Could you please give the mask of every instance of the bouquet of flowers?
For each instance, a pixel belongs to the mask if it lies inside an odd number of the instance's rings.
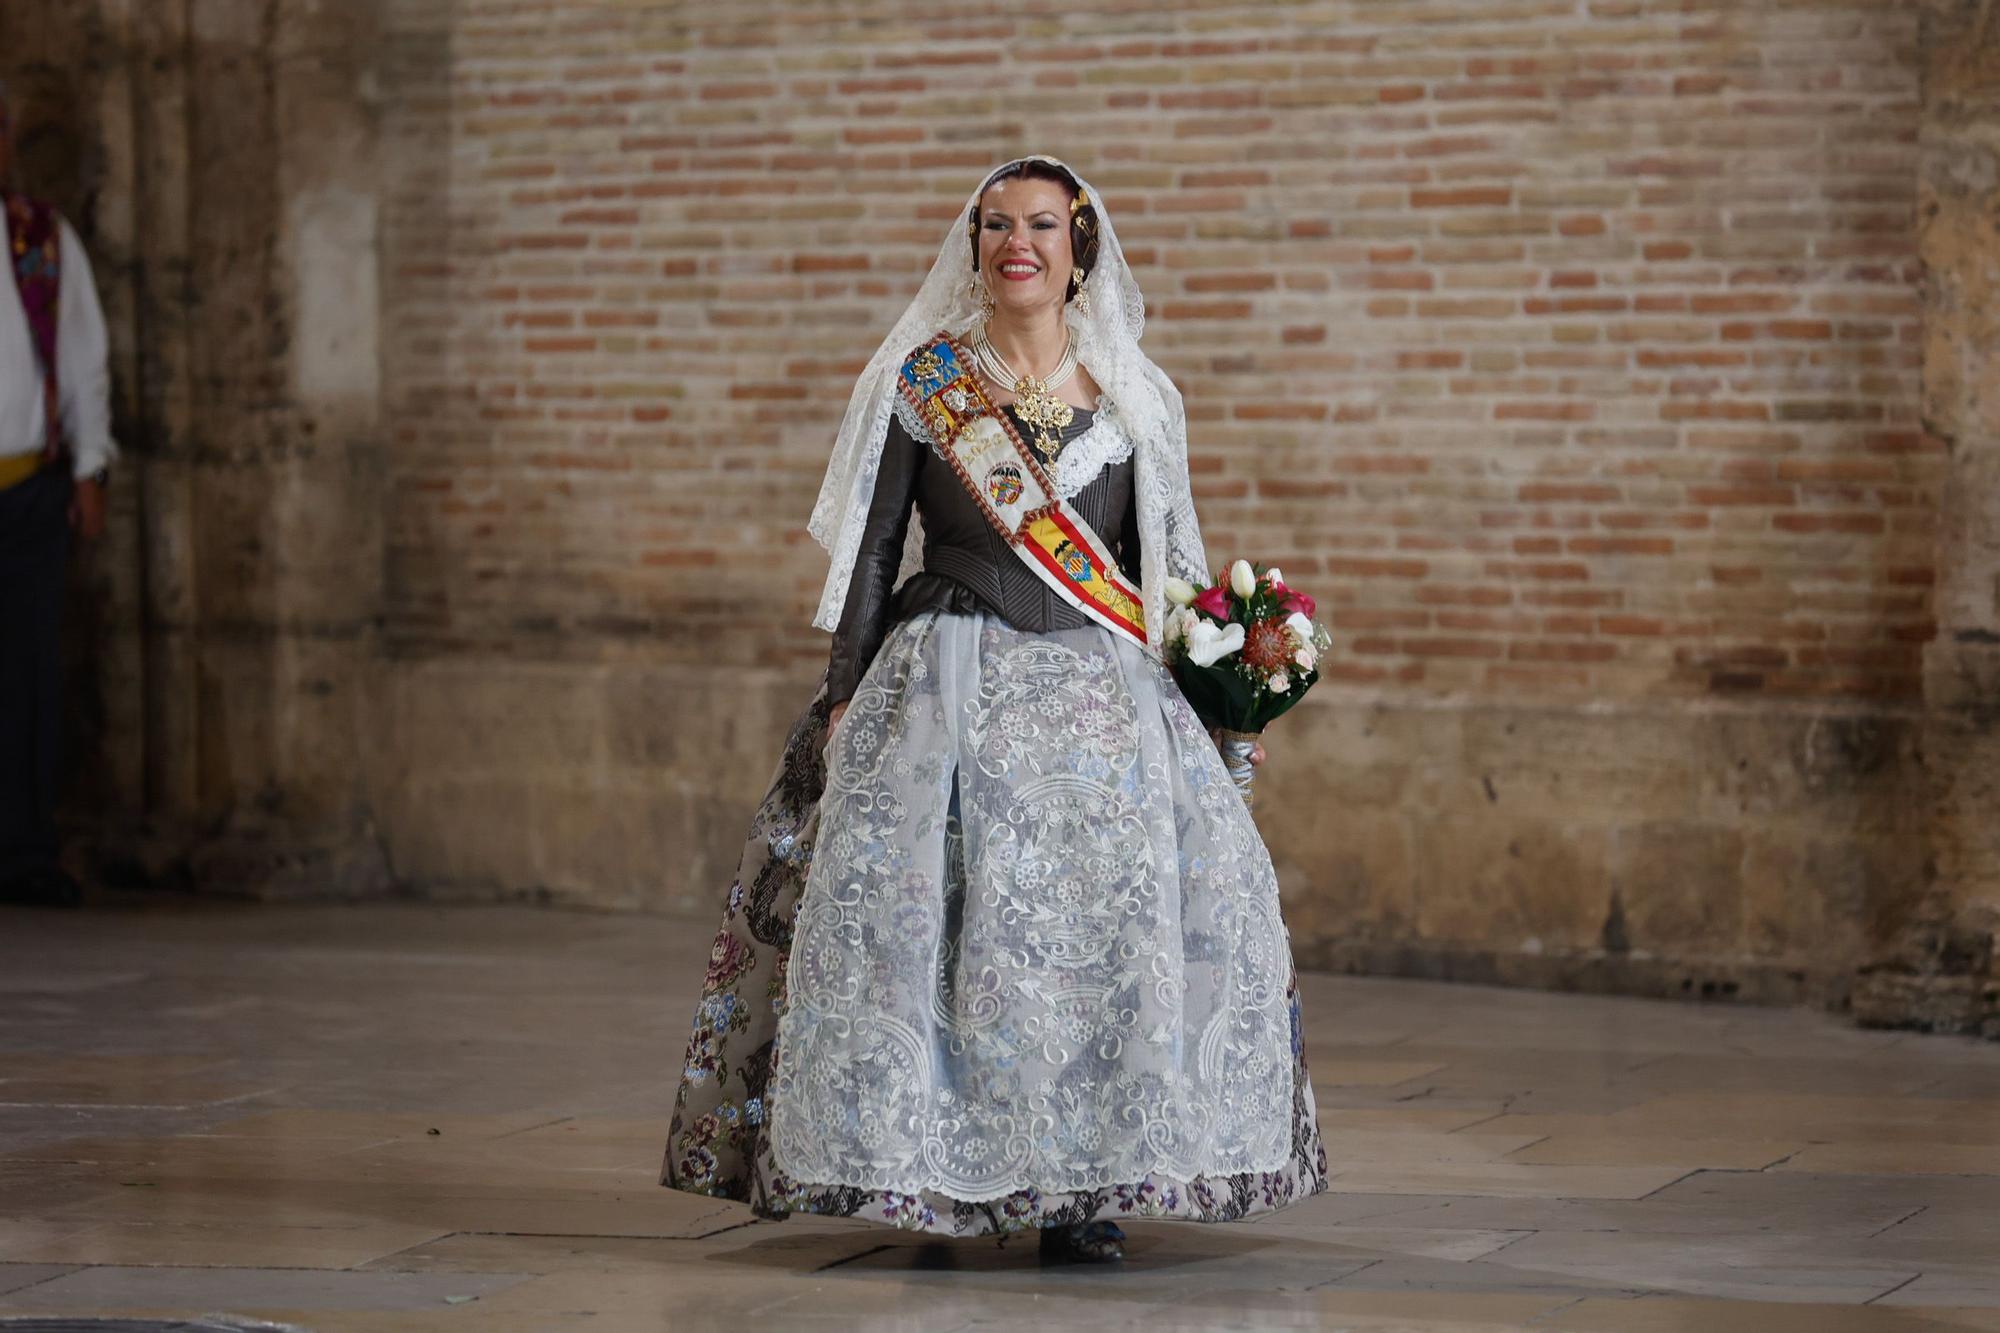
[[[1294,705],[1318,678],[1317,660],[1331,645],[1331,634],[1314,620],[1315,599],[1286,585],[1278,568],[1258,568],[1239,558],[1208,588],[1198,589],[1183,580],[1169,577],[1164,591],[1176,608],[1167,617],[1162,637],[1165,656],[1181,690],[1206,725],[1222,731],[1221,746],[1227,768],[1247,804],[1251,798],[1251,754],[1264,727]]]

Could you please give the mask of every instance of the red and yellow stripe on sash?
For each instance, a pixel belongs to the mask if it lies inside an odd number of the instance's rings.
[[[1029,518],[1021,530],[1020,548],[1044,570],[1062,580],[1063,587],[1083,603],[1083,608],[1144,644],[1146,637],[1143,606],[1094,532],[1060,502],[1054,507]]]

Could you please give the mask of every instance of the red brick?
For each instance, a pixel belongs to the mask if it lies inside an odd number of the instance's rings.
[[[1783,531],[1801,533],[1833,532],[1855,534],[1876,534],[1884,531],[1886,524],[1882,515],[1875,513],[1783,513],[1773,516],[1773,526]]]
[[[1498,640],[1459,636],[1409,637],[1398,641],[1402,652],[1418,657],[1495,658],[1503,655],[1504,645]]]
[[[1365,578],[1421,579],[1429,572],[1429,564],[1424,560],[1389,558],[1379,559],[1335,556],[1327,558],[1326,567],[1330,575]]]
[[[1615,644],[1589,641],[1532,640],[1510,643],[1507,647],[1507,657],[1516,661],[1601,662],[1612,660],[1618,654]]]
[[[1507,206],[1512,200],[1512,189],[1493,185],[1447,189],[1413,189],[1410,193],[1411,206],[1417,208],[1489,206]]]
[[[1518,489],[1518,498],[1525,503],[1600,503],[1618,500],[1620,494],[1617,488],[1599,483],[1578,483],[1535,482],[1522,484]]]
[[[1668,555],[1674,553],[1675,545],[1672,539],[1663,537],[1626,537],[1580,536],[1567,539],[1566,548],[1571,554],[1586,555]]]
[[[1796,495],[1791,487],[1744,485],[1728,486],[1699,485],[1688,488],[1688,498],[1692,503],[1709,506],[1787,506],[1796,502]]]

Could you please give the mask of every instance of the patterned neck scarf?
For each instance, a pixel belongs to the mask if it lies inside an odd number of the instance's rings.
[[[48,205],[14,193],[0,193],[0,206],[5,212],[9,260],[42,372],[46,425],[42,456],[45,461],[55,460],[64,450],[57,369],[57,346],[60,281],[60,231],[57,212]]]

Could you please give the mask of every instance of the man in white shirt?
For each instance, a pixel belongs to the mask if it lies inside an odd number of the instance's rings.
[[[59,866],[55,819],[62,701],[59,625],[71,535],[93,541],[104,529],[106,469],[117,451],[110,434],[106,329],[86,254],[73,229],[46,205],[10,190],[12,123],[4,85],[0,85],[0,211],[5,223],[4,277],[0,277],[0,901],[73,906],[79,899],[77,884]]]

